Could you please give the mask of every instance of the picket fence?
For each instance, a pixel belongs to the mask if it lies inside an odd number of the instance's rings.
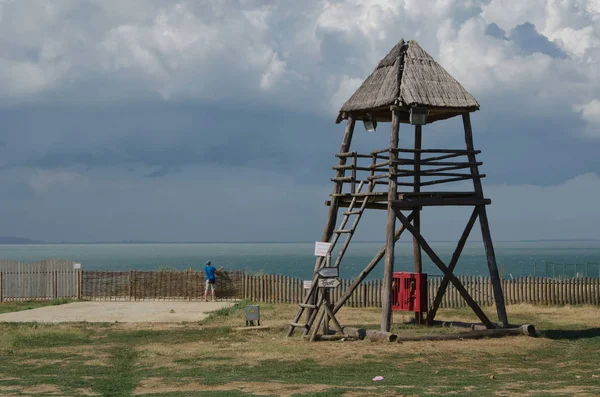
[[[533,277],[526,277],[506,280],[501,280],[506,304],[516,304],[523,303],[553,305],[577,305],[581,304],[600,305],[600,278],[589,278],[585,277],[564,279],[557,279]],[[301,303],[304,297],[303,281],[299,279],[277,275],[244,275],[243,298],[250,301],[272,303]],[[372,280],[363,283],[357,288],[346,303],[348,307],[381,307],[381,280]],[[494,304],[492,285],[489,277],[473,276],[456,276],[470,294],[481,306],[490,306]],[[466,303],[451,283],[448,287],[441,303],[441,307],[448,308],[468,307]],[[441,276],[428,279],[428,302],[432,303],[442,280]],[[339,299],[353,280],[342,279],[339,287],[331,290],[331,300],[335,302]]]
[[[28,264],[14,261],[0,260],[0,302],[43,300],[62,298],[90,300],[199,300],[204,298],[205,274],[201,271],[190,270],[180,271],[97,271],[82,270],[72,261],[46,260]],[[600,305],[600,278],[581,277],[577,278],[553,278],[525,277],[502,281],[506,304],[528,303],[550,305],[576,305],[581,304]],[[256,302],[297,304],[303,301],[306,291],[301,279],[278,275],[252,275],[239,271],[223,273],[217,280],[217,295],[219,299],[230,300],[243,299]],[[381,307],[381,280],[373,280],[361,283],[346,303],[350,307]],[[482,306],[494,305],[492,286],[488,277],[469,276],[457,276],[475,300]],[[468,306],[457,291],[450,283],[440,307],[455,308]],[[428,282],[428,301],[432,303],[441,282],[440,277],[429,277]],[[331,300],[337,301],[350,284],[351,280],[342,279],[339,287],[331,290]]]
[[[61,260],[44,260],[31,263],[26,263],[9,260],[0,260],[0,302],[19,301],[34,301],[58,299],[63,298],[76,299],[80,298],[81,272],[73,261]]]

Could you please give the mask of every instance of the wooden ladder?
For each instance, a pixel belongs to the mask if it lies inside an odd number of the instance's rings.
[[[357,195],[354,195],[346,211],[343,213],[343,217],[338,228],[333,231],[329,253],[330,255],[342,235],[346,236],[344,243],[333,265],[329,264],[325,260],[321,261],[321,265],[313,275],[312,284],[302,303],[300,303],[298,312],[294,320],[290,324],[288,336],[291,336],[297,327],[304,328],[304,336],[309,332],[321,308],[323,302],[328,302],[328,299],[314,299],[317,292],[319,276],[317,272],[319,269],[328,265],[332,267],[339,267],[342,259],[347,249],[368,202],[369,195],[358,196],[366,182],[361,181],[356,191]],[[299,323],[301,317],[306,309],[313,309],[312,313],[305,324]],[[328,307],[325,310],[329,316],[334,321],[337,329],[339,326]],[[353,215],[355,217],[350,228],[345,229],[348,222]],[[372,192],[375,184],[371,181],[368,186],[368,193]],[[324,318],[325,312],[323,312],[317,324],[317,328]],[[310,339],[314,341],[315,331]],[[311,304],[312,301],[316,301],[316,304]]]

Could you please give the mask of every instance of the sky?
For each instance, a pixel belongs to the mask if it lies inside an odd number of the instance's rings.
[[[332,190],[331,179],[345,124],[334,124],[338,110],[399,39],[414,39],[477,99],[482,109],[472,114],[475,145],[481,152],[484,193],[493,203],[487,208],[494,240],[600,239],[600,0],[237,0],[176,1],[168,0],[0,0],[0,235],[51,241],[313,241],[320,238],[328,208],[323,204]],[[459,236],[470,215],[463,209],[429,209],[423,212],[423,234],[427,239],[452,240]],[[439,122],[424,128],[424,147],[463,148],[464,140],[460,119]],[[389,124],[380,124],[376,133],[368,133],[357,123],[353,148],[365,152],[389,146]],[[378,241],[385,238],[385,212],[370,211],[358,227],[356,239]],[[410,143],[411,128],[401,125],[401,143]]]

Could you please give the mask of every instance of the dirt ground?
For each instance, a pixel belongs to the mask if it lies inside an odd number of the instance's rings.
[[[129,323],[140,322],[189,322],[200,321],[207,317],[208,313],[226,307],[232,306],[234,302],[186,302],[178,301],[118,302],[96,301],[94,302],[77,302],[61,305],[49,306],[23,311],[0,314],[0,322],[37,322],[46,323],[79,322],[83,321],[92,322],[125,322]]]

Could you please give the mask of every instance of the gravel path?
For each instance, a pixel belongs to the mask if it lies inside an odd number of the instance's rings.
[[[189,322],[200,321],[207,317],[208,313],[224,307],[232,306],[233,302],[163,302],[99,302],[76,302],[62,305],[50,306],[17,312],[0,314],[0,322],[33,322],[52,323],[85,321],[90,322],[126,322],[130,323],[141,322]]]

